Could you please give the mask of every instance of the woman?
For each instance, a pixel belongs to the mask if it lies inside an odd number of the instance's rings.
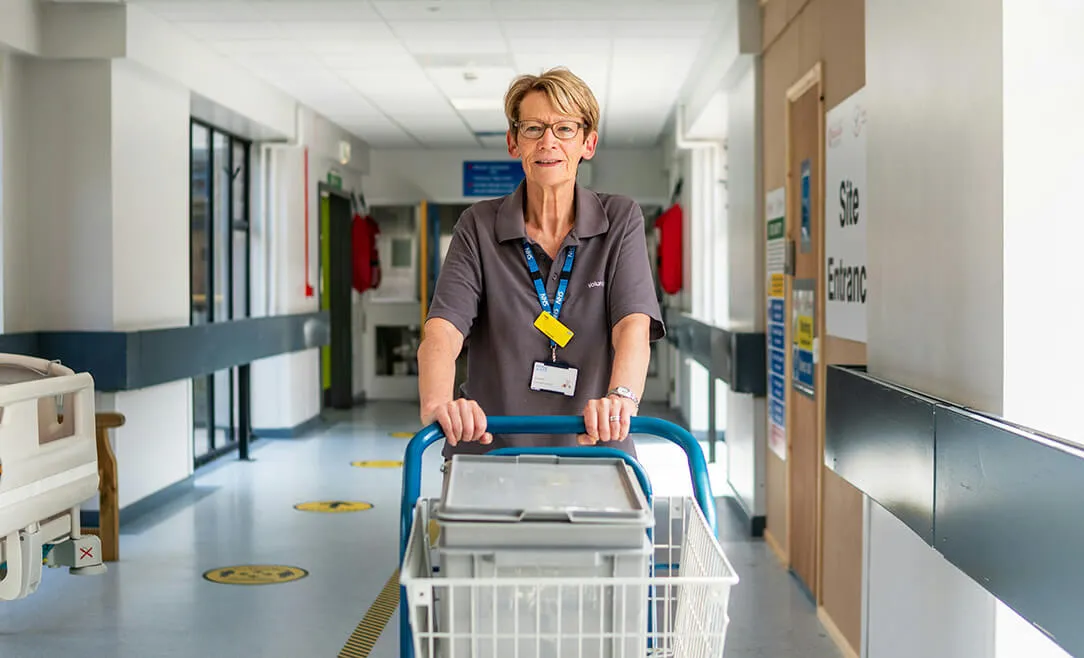
[[[464,212],[456,226],[436,286],[418,354],[422,424],[439,423],[446,436],[445,460],[457,453],[478,453],[509,445],[568,445],[602,443],[636,454],[628,437],[630,418],[636,414],[650,359],[650,342],[665,335],[646,247],[643,216],[637,204],[627,197],[595,193],[576,184],[577,164],[595,155],[598,139],[599,106],[587,84],[561,67],[537,76],[522,76],[513,81],[505,96],[508,153],[521,161],[526,177],[515,192],[502,198],[479,202]],[[486,415],[584,415],[586,436],[493,436],[487,430]],[[454,395],[455,361],[469,336],[467,378],[459,400]]]

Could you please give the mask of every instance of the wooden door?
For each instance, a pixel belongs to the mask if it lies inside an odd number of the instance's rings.
[[[788,478],[788,539],[790,567],[814,600],[818,600],[821,467],[823,455],[819,397],[823,395],[815,361],[823,313],[821,274],[823,235],[823,186],[822,129],[824,113],[819,65],[788,91],[787,112],[787,237],[791,252],[787,307],[787,340],[790,347],[787,390]]]

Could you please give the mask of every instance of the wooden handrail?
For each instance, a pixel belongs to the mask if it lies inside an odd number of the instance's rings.
[[[95,417],[96,425],[96,440],[99,480],[99,522],[97,530],[89,528],[82,530],[89,534],[97,534],[101,541],[103,560],[111,562],[119,560],[119,511],[117,463],[109,438],[109,430],[123,426],[126,421],[124,414],[116,412],[98,412]]]

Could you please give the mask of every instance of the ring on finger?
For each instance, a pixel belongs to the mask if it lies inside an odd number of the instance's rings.
[[[621,419],[620,415],[611,415],[609,418],[610,422],[619,422]]]

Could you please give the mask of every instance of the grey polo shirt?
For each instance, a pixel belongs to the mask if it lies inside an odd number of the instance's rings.
[[[578,247],[559,320],[574,332],[573,339],[556,353],[559,360],[579,370],[574,397],[529,389],[535,362],[551,360],[549,339],[532,324],[542,311],[522,247],[526,235],[524,211],[525,184],[521,186],[507,197],[482,201],[468,208],[458,221],[440,271],[428,317],[446,319],[468,339],[467,377],[461,395],[478,403],[487,416],[514,416],[581,415],[588,400],[604,397],[609,388],[613,355],[611,328],[628,314],[643,313],[651,318],[650,340],[659,340],[665,333],[646,247],[644,220],[639,206],[628,197],[595,193],[577,185],[575,196],[575,224],[557,254],[556,265],[538,244],[531,242],[552,305],[568,246]],[[495,436],[491,446],[463,442],[455,448],[445,445],[444,456],[449,460],[454,453],[480,453],[504,446],[577,445],[575,436]],[[635,453],[631,439],[607,445]]]

